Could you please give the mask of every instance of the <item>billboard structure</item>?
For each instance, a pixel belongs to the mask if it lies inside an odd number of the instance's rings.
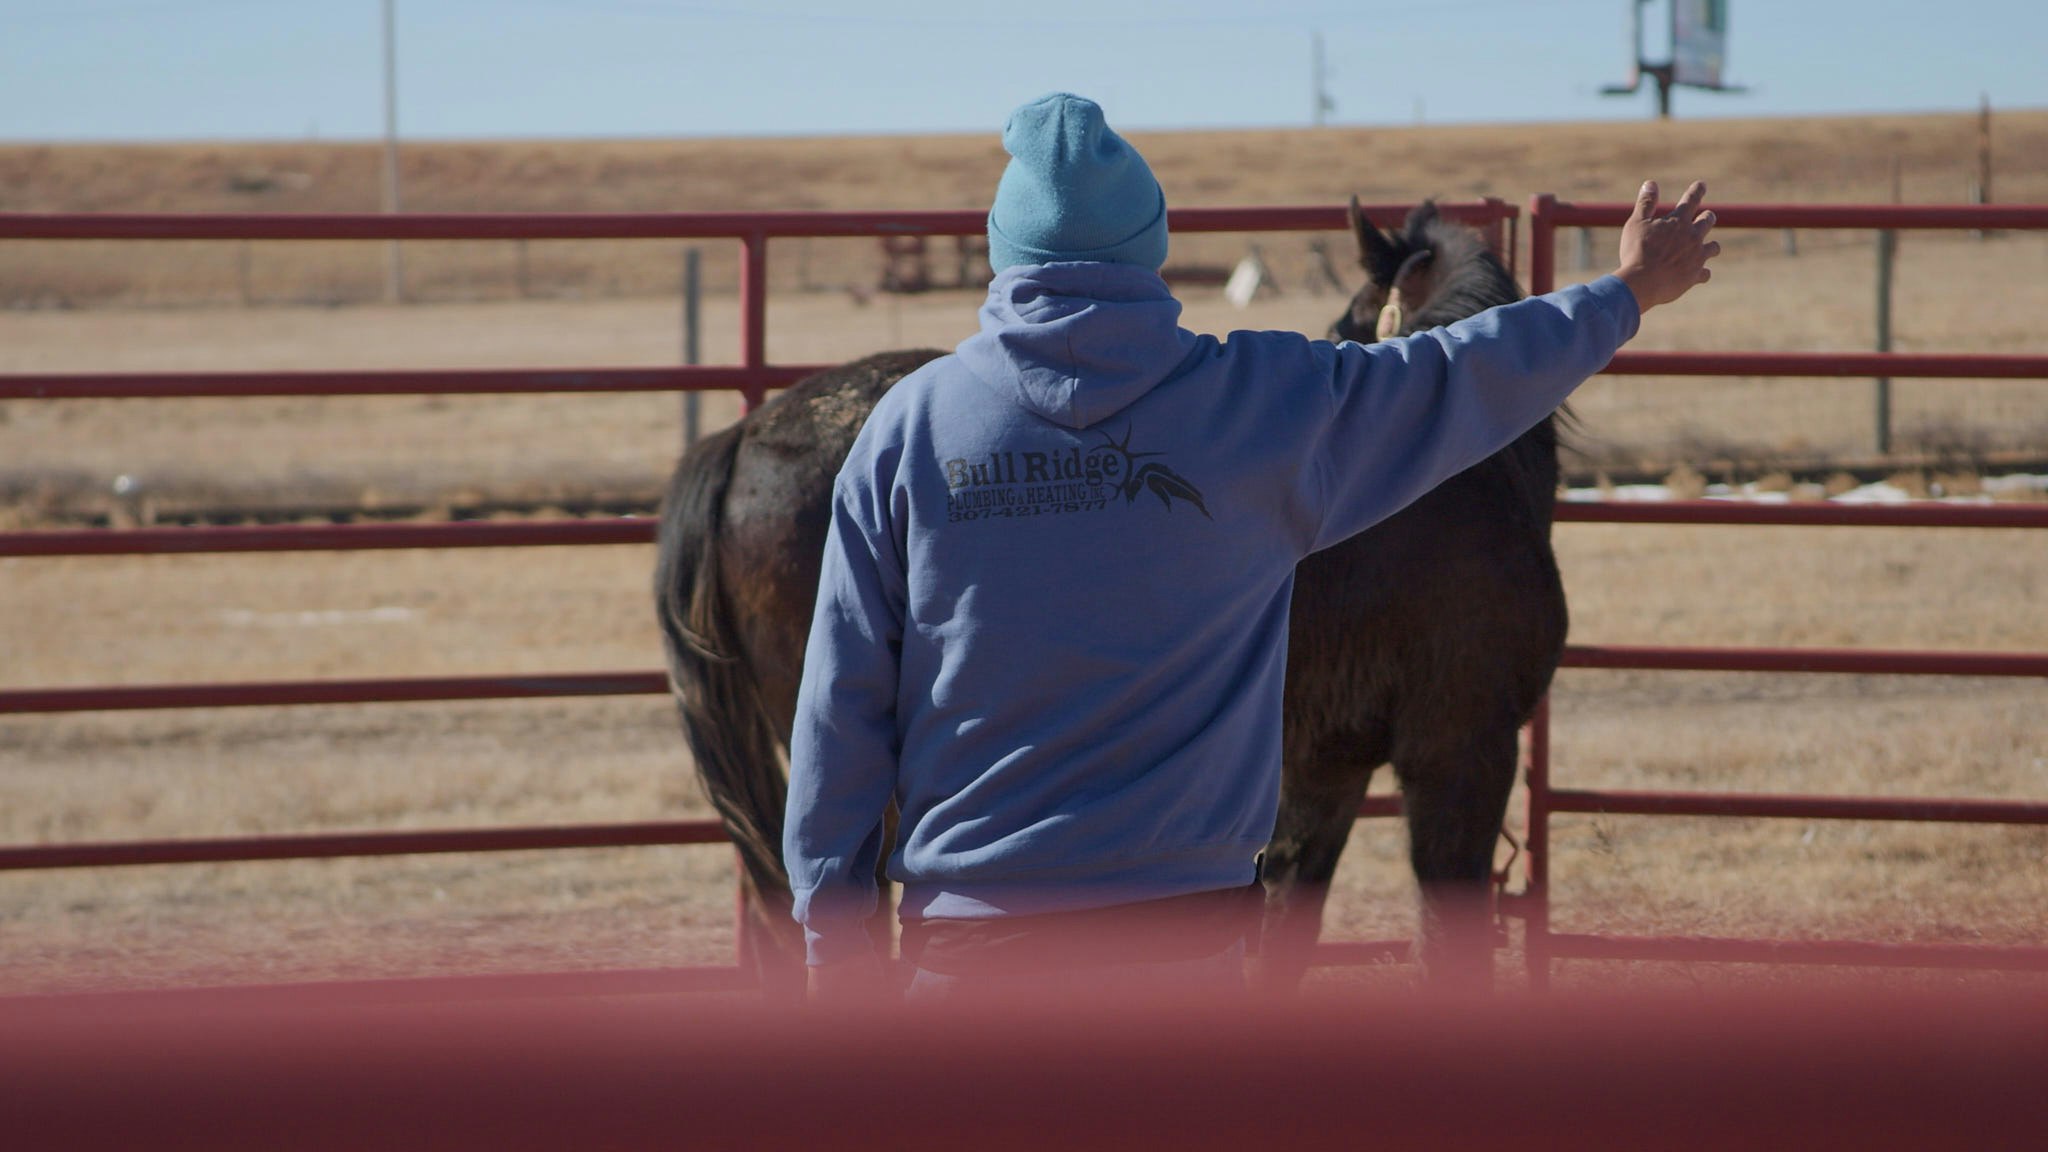
[[[1682,86],[1711,91],[1738,92],[1743,89],[1724,82],[1726,56],[1729,0],[1669,0],[1671,56],[1668,60],[1652,62],[1643,57],[1643,8],[1653,0],[1631,0],[1636,62],[1628,85],[1603,88],[1603,95],[1625,95],[1637,92],[1645,75],[1656,83],[1659,118],[1670,117],[1670,91],[1675,87]]]
[[[1727,0],[1672,0],[1672,49],[1673,83],[1710,89],[1723,89],[1722,72],[1725,58],[1727,22]]]

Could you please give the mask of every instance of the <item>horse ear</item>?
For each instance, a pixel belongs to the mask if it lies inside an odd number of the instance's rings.
[[[1349,221],[1358,245],[1361,266],[1373,283],[1385,286],[1390,285],[1398,260],[1398,254],[1382,233],[1367,218],[1357,197],[1352,195],[1349,205]]]
[[[1440,219],[1440,213],[1434,198],[1426,199],[1411,209],[1404,222],[1403,233],[1412,242],[1419,243],[1424,242],[1426,230]]]

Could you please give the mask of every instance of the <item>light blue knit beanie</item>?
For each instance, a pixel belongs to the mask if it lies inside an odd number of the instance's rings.
[[[1003,144],[1013,158],[1002,175],[988,221],[991,268],[998,272],[1013,265],[1076,261],[1116,262],[1158,269],[1164,264],[1169,249],[1164,194],[1143,157],[1107,125],[1098,104],[1068,93],[1052,93],[1022,106],[1010,115],[1003,132]]]

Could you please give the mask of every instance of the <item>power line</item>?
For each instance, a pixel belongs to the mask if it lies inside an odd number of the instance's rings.
[[[1003,18],[924,15],[888,16],[834,9],[830,11],[769,11],[697,3],[687,0],[513,0],[518,3],[590,13],[599,12],[741,24],[799,25],[945,31],[1013,31],[1046,28],[1133,28],[1156,29],[1213,27],[1271,29],[1312,24],[1349,25],[1368,23],[1378,26],[1408,20],[1436,22],[1447,14],[1525,9],[1527,0],[1469,0],[1419,10],[1413,5],[1297,11],[1262,10],[1255,14],[1201,17],[1181,16],[1099,16],[1066,18],[1042,16]]]
[[[14,15],[9,18],[15,25],[73,23],[168,14],[188,15],[195,10],[203,11],[240,7],[275,7],[264,0],[164,0],[157,3],[142,3],[86,8],[67,7],[48,11],[31,11]]]

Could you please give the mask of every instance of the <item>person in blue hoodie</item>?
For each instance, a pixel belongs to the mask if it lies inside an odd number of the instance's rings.
[[[817,997],[884,988],[883,966],[868,933],[889,804],[900,812],[887,874],[903,886],[899,910],[913,996],[949,997],[1028,970],[1241,988],[1245,894],[1277,816],[1288,611],[1296,562],[1386,518],[1543,420],[1635,334],[1641,313],[1707,280],[1713,221],[1696,182],[1668,215],[1656,216],[1656,185],[1642,186],[1614,275],[1370,347],[1279,332],[1236,332],[1225,341],[1187,331],[1160,271],[1168,250],[1165,196],[1146,163],[1088,99],[1057,92],[1016,109],[1002,133],[1009,155],[987,222],[993,276],[976,335],[903,379],[876,405],[840,471],[793,729],[784,849]]]

